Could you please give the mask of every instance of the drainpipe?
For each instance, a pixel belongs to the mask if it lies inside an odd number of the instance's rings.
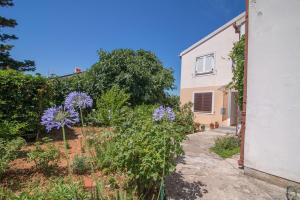
[[[246,113],[247,95],[247,77],[248,59],[248,35],[249,17],[249,0],[246,0],[246,5],[245,24],[245,53],[244,72],[244,90],[243,97],[242,112],[241,131],[241,135],[240,154],[240,158],[238,162],[238,164],[240,168],[244,168],[244,152],[245,138],[246,120]]]

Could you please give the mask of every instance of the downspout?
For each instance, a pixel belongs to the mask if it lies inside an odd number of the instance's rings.
[[[241,134],[240,153],[240,158],[238,162],[238,164],[240,168],[244,168],[244,157],[245,139],[246,119],[246,114],[247,94],[247,78],[248,58],[248,36],[249,16],[249,0],[246,0],[246,5],[245,24],[245,51],[244,74],[244,82],[243,91],[244,89],[243,95],[242,114],[241,129]]]

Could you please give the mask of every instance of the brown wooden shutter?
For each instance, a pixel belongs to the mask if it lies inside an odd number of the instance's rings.
[[[206,112],[211,113],[212,111],[212,92],[209,92],[205,93],[195,93],[194,96],[194,112]]]

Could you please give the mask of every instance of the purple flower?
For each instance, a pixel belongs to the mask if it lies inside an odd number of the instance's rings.
[[[46,128],[46,129],[48,132],[54,128],[59,129],[65,126],[70,127],[74,124],[78,122],[79,122],[79,114],[73,109],[75,108],[70,108],[66,109],[62,107],[64,106],[54,106],[56,107],[47,108],[49,109],[45,110],[43,115],[41,119],[41,124],[47,127]]]
[[[174,121],[175,119],[175,114],[172,109],[173,108],[167,107],[165,108],[165,112],[169,121]]]
[[[93,101],[91,97],[85,93],[83,92],[73,92],[69,93],[65,100],[65,107],[68,108],[77,108],[84,109],[90,107],[92,107],[93,103]]]
[[[160,106],[160,107],[154,110],[153,115],[153,120],[156,121],[161,121],[162,120],[164,116],[165,110],[163,106]]]
[[[164,106],[160,106],[160,107],[154,110],[153,115],[153,120],[156,121],[160,121],[165,117],[170,121],[174,121],[175,119],[175,114],[172,109],[173,108],[167,107],[165,108]]]

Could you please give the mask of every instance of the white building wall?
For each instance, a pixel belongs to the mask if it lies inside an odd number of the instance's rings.
[[[248,89],[245,142],[245,166],[251,168],[298,182],[300,182],[300,84],[300,0],[294,0],[284,1],[280,0],[249,0],[249,34],[248,57]]]
[[[232,25],[227,28],[195,48],[182,56],[181,59],[181,89],[186,88],[206,87],[211,86],[219,86],[228,84],[232,78],[232,62],[230,58],[229,59],[229,54],[232,49],[234,42],[239,41],[239,34],[234,32],[235,30]],[[214,52],[215,56],[215,72],[212,74],[203,75],[199,75],[195,76],[195,70],[196,58],[203,55],[209,54]]]

